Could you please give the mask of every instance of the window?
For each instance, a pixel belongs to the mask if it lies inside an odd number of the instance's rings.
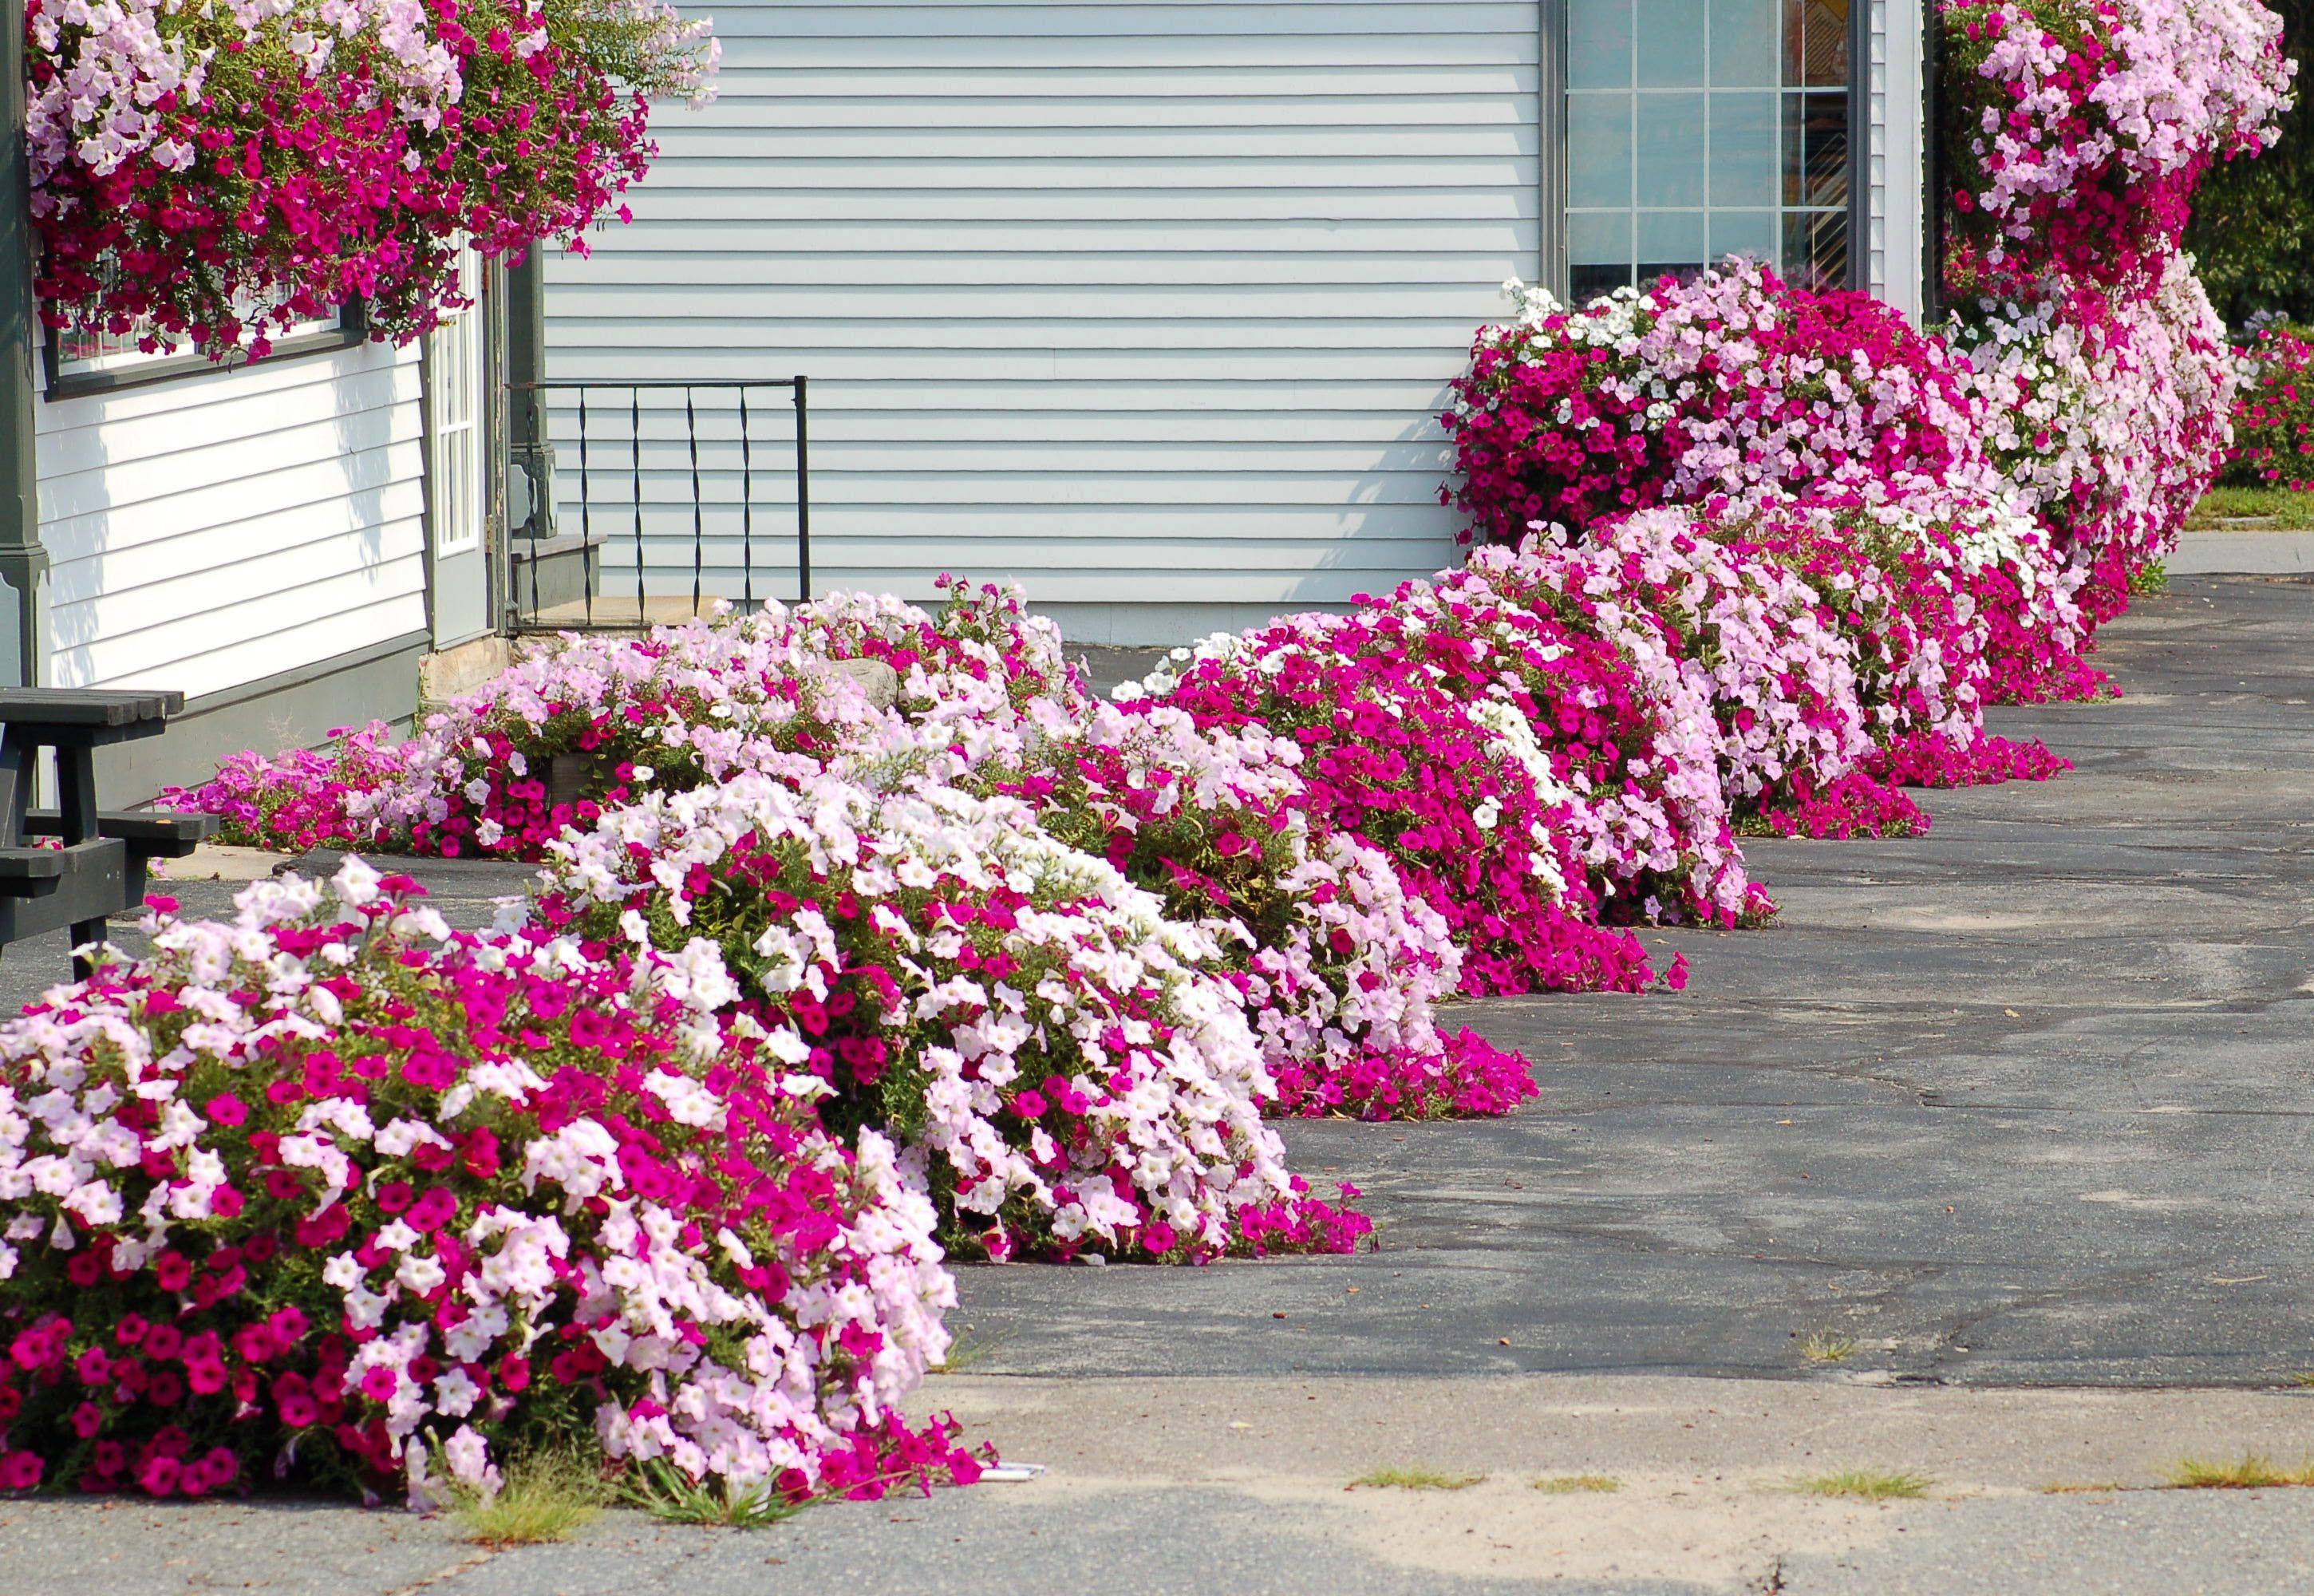
[[[165,347],[149,353],[138,348],[141,328],[117,334],[99,329],[71,326],[49,331],[46,342],[47,396],[51,399],[71,398],[219,369],[218,363],[182,348]],[[267,361],[309,352],[350,347],[367,336],[361,304],[354,301],[328,316],[298,322],[274,335]]]
[[[1797,284],[1818,289],[1848,286],[1851,256],[1853,0],[1567,0],[1567,253],[1570,295],[1577,301],[1664,275],[1691,276],[1708,262],[1741,252],[1770,262]]]
[[[470,303],[462,309],[447,310],[427,344],[427,393],[432,454],[436,554],[444,557],[480,548],[482,526],[483,461],[481,410],[484,381],[484,331],[480,299],[482,267],[470,246],[460,250],[455,270],[460,293]]]

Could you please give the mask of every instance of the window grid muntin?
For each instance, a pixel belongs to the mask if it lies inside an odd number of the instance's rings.
[[[1759,253],[1795,282],[1815,287],[1846,287],[1857,239],[1854,210],[1860,177],[1854,29],[1865,0],[1760,0],[1752,8],[1775,18],[1776,41],[1763,53],[1754,31],[1726,36],[1746,0],[1567,0],[1560,60],[1568,134],[1564,252],[1571,296],[1584,300],[1613,286],[1652,281],[1665,270],[1683,277],[1733,251]],[[1705,190],[1701,206],[1642,205],[1642,102],[1647,96],[1702,96],[1707,112],[1690,133]],[[1732,141],[1737,105],[1719,118],[1721,97],[1773,102],[1772,152],[1765,204],[1733,204],[1725,186],[1715,184],[1715,128]],[[1626,203],[1600,203],[1596,175],[1585,171],[1588,157],[1618,147],[1608,186],[1620,175]],[[1700,224],[1705,239],[1702,255],[1650,256],[1647,246],[1691,238]],[[1621,132],[1585,115],[1585,104],[1613,97],[1623,100]],[[1671,56],[1649,51],[1650,37],[1684,39],[1700,31],[1701,42]],[[1623,57],[1620,80],[1597,74],[1602,46]],[[1598,260],[1604,238],[1620,231],[1621,263]],[[1691,21],[1686,30],[1648,24],[1683,13]],[[1722,83],[1721,76],[1746,73],[1754,81]],[[1688,81],[1700,59],[1704,82]]]

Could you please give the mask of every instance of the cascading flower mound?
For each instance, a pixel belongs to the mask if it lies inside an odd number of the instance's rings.
[[[2088,622],[2071,598],[2080,573],[2057,560],[2046,538],[2028,520],[1953,494],[1894,503],[1868,493],[1826,489],[1795,498],[1773,494],[1711,507],[1720,536],[1786,565],[1818,594],[1821,619],[1849,638],[1864,716],[1877,750],[1862,765],[1873,776],[1910,785],[1965,786],[2022,777],[2044,779],[2066,766],[2038,744],[2011,745],[1984,733],[1982,712],[1988,703],[2091,690],[2096,680],[2076,677]]]
[[[750,772],[712,789],[645,797],[551,844],[547,890],[536,912],[599,948],[679,949],[702,939],[720,948],[742,986],[741,1034],[763,1030],[779,1060],[834,1089],[820,1113],[832,1128],[885,1127],[927,1159],[930,1186],[953,1239],[1000,1260],[1021,1252],[1194,1259],[1290,1246],[1347,1252],[1371,1223],[1309,1196],[1259,1108],[1274,1089],[1236,988],[1210,972],[1221,958],[1214,930],[1166,919],[1161,903],[1111,868],[1046,835],[1024,805],[921,781],[883,794],[835,775],[790,785]]]
[[[2102,622],[2125,608],[2129,577],[2165,558],[2193,507],[2213,482],[2230,447],[2239,366],[2187,256],[2172,253],[2160,264],[2151,294],[2114,297],[2053,278],[2030,304],[1985,300],[1947,323],[1947,335],[1970,357],[1988,420],[1986,448],[2016,489],[2018,505],[2036,516],[2090,574],[2084,601]]]
[[[940,1313],[955,1300],[926,1201],[888,1141],[870,1131],[840,1146],[814,1117],[823,1084],[783,1062],[803,1045],[795,1030],[723,1023],[732,983],[710,948],[590,960],[564,939],[453,934],[400,883],[349,860],[328,887],[294,877],[247,888],[230,924],[155,921],[148,959],[108,965],[0,1029],[0,1481],[197,1497],[279,1477],[407,1492],[415,1503],[450,1486],[489,1491],[509,1456],[592,1433],[612,1463],[659,1460],[736,1495],[879,1494],[894,1480],[976,1477],[945,1422],[912,1427],[896,1406],[948,1346]]]
[[[1506,285],[1516,311],[1510,322],[1481,328],[1444,422],[1462,481],[1453,496],[1481,541],[1515,545],[1550,523],[1582,531],[1606,516],[1725,492],[1871,479],[1896,490],[1956,481],[1992,492],[2000,480],[1976,444],[1983,410],[1970,392],[1970,367],[1939,340],[1912,330],[1894,309],[1860,293],[1795,290],[1758,263],[1736,258],[1683,285],[1668,279],[1571,309],[1522,284]]]
[[[1951,164],[1953,226],[1945,270],[1954,292],[2009,294],[2058,275],[2106,287],[2157,280],[2182,240],[2193,188],[2213,161],[2256,154],[2277,137],[2296,65],[2281,51],[2282,19],[2255,0],[1974,0],[1941,6],[1945,44],[1942,145]]]
[[[1035,700],[1017,730],[983,723],[955,750],[957,780],[1024,799],[1049,834],[1085,852],[1100,856],[1162,899],[1170,918],[1215,925],[1220,957],[1244,994],[1276,1089],[1265,1106],[1278,1113],[1399,1118],[1504,1112],[1536,1092],[1524,1057],[1493,1047],[1471,1030],[1441,1031],[1435,1007],[1459,988],[1463,957],[1435,908],[1407,890],[1386,856],[1357,836],[1330,829],[1309,802],[1301,744],[1260,727],[1202,727],[1174,707],[1064,706]]]
[[[1744,541],[1740,526],[1721,527],[1685,508],[1665,507],[1605,521],[1582,542],[1546,540],[1515,560],[1500,550],[1483,551],[1471,560],[1498,584],[1506,577],[1556,611],[1623,638],[1682,675],[1689,690],[1709,703],[1718,745],[1715,756],[1734,817],[1747,829],[1818,835],[1880,834],[1925,829],[1927,819],[1900,789],[1874,780],[1863,768],[1877,746],[1858,681],[1858,643],[1805,580],[1773,553]]]
[[[1691,883],[1681,831],[1661,800],[1662,772],[1649,777],[1628,767],[1615,733],[1642,736],[1645,714],[1608,648],[1575,652],[1559,666],[1557,639],[1526,635],[1543,618],[1508,608],[1431,605],[1406,592],[1407,605],[1371,602],[1348,616],[1295,615],[1248,636],[1209,638],[1184,660],[1128,690],[1188,711],[1204,727],[1265,727],[1302,745],[1307,802],[1329,827],[1357,834],[1382,850],[1463,948],[1463,991],[1474,994],[1537,990],[1640,990],[1654,975],[1638,940],[1599,926],[1600,904],[1621,887],[1634,917],[1660,884],[1708,916],[1734,915],[1743,902],[1739,871],[1717,844],[1700,886]],[[1565,747],[1558,721],[1538,721],[1532,696],[1493,677],[1524,660],[1565,692]],[[1605,809],[1584,801],[1595,775]],[[1498,626],[1503,633],[1473,640],[1469,632]]]
[[[583,249],[583,234],[642,172],[655,152],[647,134],[650,96],[704,95],[715,53],[704,24],[682,22],[658,0],[33,0],[27,8],[31,210],[43,243],[38,290],[48,322],[139,335],[146,348],[180,336],[214,358],[263,354],[278,331],[359,298],[373,336],[407,342],[437,324],[442,309],[463,303],[455,270],[460,243],[513,259],[545,240]]]

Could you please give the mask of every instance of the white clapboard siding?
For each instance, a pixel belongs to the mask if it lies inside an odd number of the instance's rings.
[[[815,585],[884,587],[923,600],[941,571],[1022,581],[1035,601],[1067,604],[1088,641],[1178,627],[1180,608],[1340,603],[1451,560],[1457,519],[1436,498],[1446,472],[1436,418],[1478,324],[1502,313],[1501,281],[1539,269],[1541,15],[1536,0],[1098,0],[1094,3],[859,4],[720,0],[711,9],[725,58],[713,106],[656,113],[661,158],[631,198],[636,219],[550,265],[549,359],[552,377],[810,376]],[[640,465],[655,589],[688,590],[693,567],[688,446],[654,420],[631,456],[623,417],[594,415],[588,470],[612,592],[632,591],[630,495]],[[790,590],[790,423],[778,398],[757,423],[756,592]],[[736,468],[728,428],[702,447],[705,587],[739,592]],[[573,420],[563,409],[559,470],[565,527],[577,522]]]
[[[1921,312],[1924,231],[1923,150],[1925,142],[1922,50],[1923,0],[1870,0],[1868,58],[1865,64],[1869,138],[1867,149],[1868,280],[1874,293],[1916,318]]]
[[[51,557],[52,680],[57,686],[164,686],[202,699],[419,632],[424,626],[422,439],[417,355],[372,345],[42,404],[38,413],[41,531]]]

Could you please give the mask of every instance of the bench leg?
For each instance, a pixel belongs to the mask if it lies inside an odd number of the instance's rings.
[[[59,828],[66,846],[95,839],[98,834],[98,814],[93,771],[93,750],[84,746],[58,746],[55,752],[58,787]],[[69,931],[74,948],[102,941],[106,934],[106,921],[102,917],[73,922]],[[93,961],[75,952],[72,969],[75,979],[85,980],[93,972]]]
[[[34,766],[31,755],[35,751],[22,739],[13,727],[0,727],[0,846],[17,846],[22,840],[22,823],[30,803]]]

